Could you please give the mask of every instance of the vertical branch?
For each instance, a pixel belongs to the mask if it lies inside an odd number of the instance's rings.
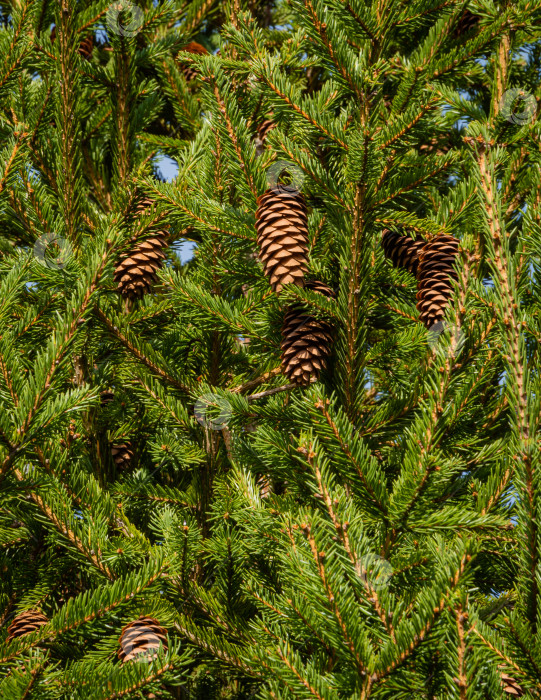
[[[514,409],[511,418],[514,440],[511,446],[514,470],[507,470],[506,481],[518,472],[521,491],[520,505],[523,510],[521,521],[526,541],[524,552],[527,570],[524,578],[526,590],[526,613],[532,626],[536,628],[538,617],[537,607],[539,590],[536,573],[539,559],[538,540],[537,498],[535,484],[535,477],[529,420],[529,402],[530,390],[526,351],[520,317],[520,301],[515,284],[516,268],[512,260],[504,224],[501,219],[501,208],[497,188],[494,178],[494,164],[487,154],[488,144],[483,142],[478,147],[477,153],[481,184],[481,201],[490,234],[487,244],[490,265],[493,272],[496,289],[499,295],[499,302],[495,306],[506,342],[506,352],[504,356],[507,365],[508,377],[506,384],[510,406]]]
[[[59,46],[58,79],[59,85],[58,120],[61,136],[61,141],[57,172],[61,208],[68,240],[77,247],[80,242],[79,221],[80,217],[81,165],[80,145],[81,139],[76,100],[79,90],[79,83],[77,67],[77,48],[78,42],[75,30],[72,6],[74,0],[61,0],[57,21]]]
[[[509,32],[507,31],[501,35],[497,53],[495,58],[494,75],[494,84],[492,94],[491,117],[492,124],[500,111],[500,104],[507,85],[509,69],[509,63],[511,56],[511,41]]]
[[[117,151],[116,166],[116,185],[121,191],[126,185],[132,162],[132,153],[133,139],[130,108],[132,100],[131,57],[129,44],[124,36],[120,36],[115,52],[116,88],[114,95],[116,110],[116,147]]]
[[[466,649],[464,623],[467,617],[467,614],[463,612],[460,604],[455,612],[456,618],[458,641],[457,649],[458,665],[458,670],[456,679],[460,694],[460,700],[467,700],[468,683],[467,676],[465,669],[465,661]]]

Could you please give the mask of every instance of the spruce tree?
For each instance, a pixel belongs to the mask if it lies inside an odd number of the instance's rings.
[[[414,0],[140,1],[2,0],[0,41],[0,699],[152,698],[483,699],[541,696],[539,477],[541,253],[541,7],[530,0]],[[179,173],[168,183],[159,169],[163,155],[176,161]],[[186,240],[195,248],[189,262],[177,255]]]

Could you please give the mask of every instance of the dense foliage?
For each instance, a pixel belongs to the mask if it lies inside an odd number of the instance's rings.
[[[533,0],[276,0],[191,1],[0,0],[0,698],[144,698],[495,699],[517,694],[541,698],[541,475],[540,445],[541,239],[541,7]],[[255,224],[259,196],[274,184],[288,183],[301,192],[308,209],[308,279],[326,284],[335,296],[290,284],[273,292],[258,256]],[[392,265],[380,244],[384,228],[426,243],[444,234],[458,239],[454,290],[439,328],[426,329],[417,310],[417,280],[410,270]],[[283,316],[295,303],[332,329],[329,360],[315,383],[294,387],[282,373],[281,352]],[[156,638],[167,639],[153,659],[126,660],[124,627],[140,618],[153,619]],[[141,257],[130,273],[151,280],[141,298],[123,297],[114,271],[148,240],[156,255],[155,274]],[[159,171],[163,155],[176,160],[179,174],[168,183]],[[14,639],[14,623],[34,619],[36,623]],[[179,257],[179,245],[193,241],[193,258]]]

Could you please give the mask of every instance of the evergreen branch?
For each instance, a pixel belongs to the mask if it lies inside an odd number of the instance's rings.
[[[267,372],[260,376],[255,379],[250,380],[243,384],[237,387],[230,389],[231,393],[239,393],[243,394],[261,384],[266,382],[273,377],[281,374],[281,366]]]
[[[122,345],[142,363],[163,379],[176,388],[185,393],[189,393],[190,389],[176,379],[172,377],[164,370],[153,362],[129,341],[126,335],[122,333],[120,329],[115,325],[100,308],[96,306],[95,311],[98,316],[103,322],[112,334],[120,341]]]
[[[247,396],[247,400],[250,401],[272,395],[281,392],[297,388],[297,384],[293,383],[273,388],[260,393],[252,394]]]

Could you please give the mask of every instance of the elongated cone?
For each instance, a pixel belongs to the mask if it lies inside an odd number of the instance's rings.
[[[117,284],[117,288],[121,295],[130,299],[139,298],[151,290],[153,284],[157,278],[157,270],[161,268],[165,254],[164,250],[167,246],[167,232],[159,231],[153,236],[135,245],[128,255],[118,262],[115,269],[114,279]],[[148,199],[142,199],[135,208],[134,216],[141,214],[153,203]]]
[[[10,642],[14,639],[32,633],[48,622],[48,618],[39,610],[27,610],[17,615],[8,628],[8,634],[7,641]]]
[[[158,621],[149,617],[142,617],[130,623],[123,628],[119,640],[120,648],[118,652],[119,657],[123,663],[135,660],[140,660],[149,661],[156,657],[159,649],[163,647],[164,652],[168,649],[167,636],[167,631],[159,625]]]
[[[391,260],[395,267],[402,267],[406,269],[414,275],[416,275],[419,261],[419,255],[425,243],[423,240],[414,240],[408,236],[404,235],[385,229],[382,234],[382,245],[386,257]]]
[[[314,317],[300,304],[295,304],[286,311],[282,331],[282,370],[291,382],[301,386],[318,380],[321,371],[325,368],[332,346],[332,327],[325,321]],[[328,297],[334,297],[332,290],[323,283],[315,281],[305,283],[305,288],[322,294]]]
[[[257,241],[260,249],[260,257],[266,274],[274,291],[279,293],[285,284],[303,285],[304,276],[308,266],[308,241],[307,210],[303,194],[290,186],[278,185],[269,189],[259,197],[256,218]]]
[[[457,274],[454,268],[454,264],[458,251],[458,240],[449,235],[443,234],[437,236],[425,245],[420,253],[419,264],[417,272],[418,287],[417,298],[417,308],[420,313],[420,318],[429,329],[443,318],[448,301],[451,296],[453,288],[452,280],[457,280]]]
[[[195,66],[182,62],[180,66],[186,81],[189,82],[199,76],[199,71]],[[207,49],[199,43],[192,41],[181,50],[198,55],[205,55],[209,53]]]

